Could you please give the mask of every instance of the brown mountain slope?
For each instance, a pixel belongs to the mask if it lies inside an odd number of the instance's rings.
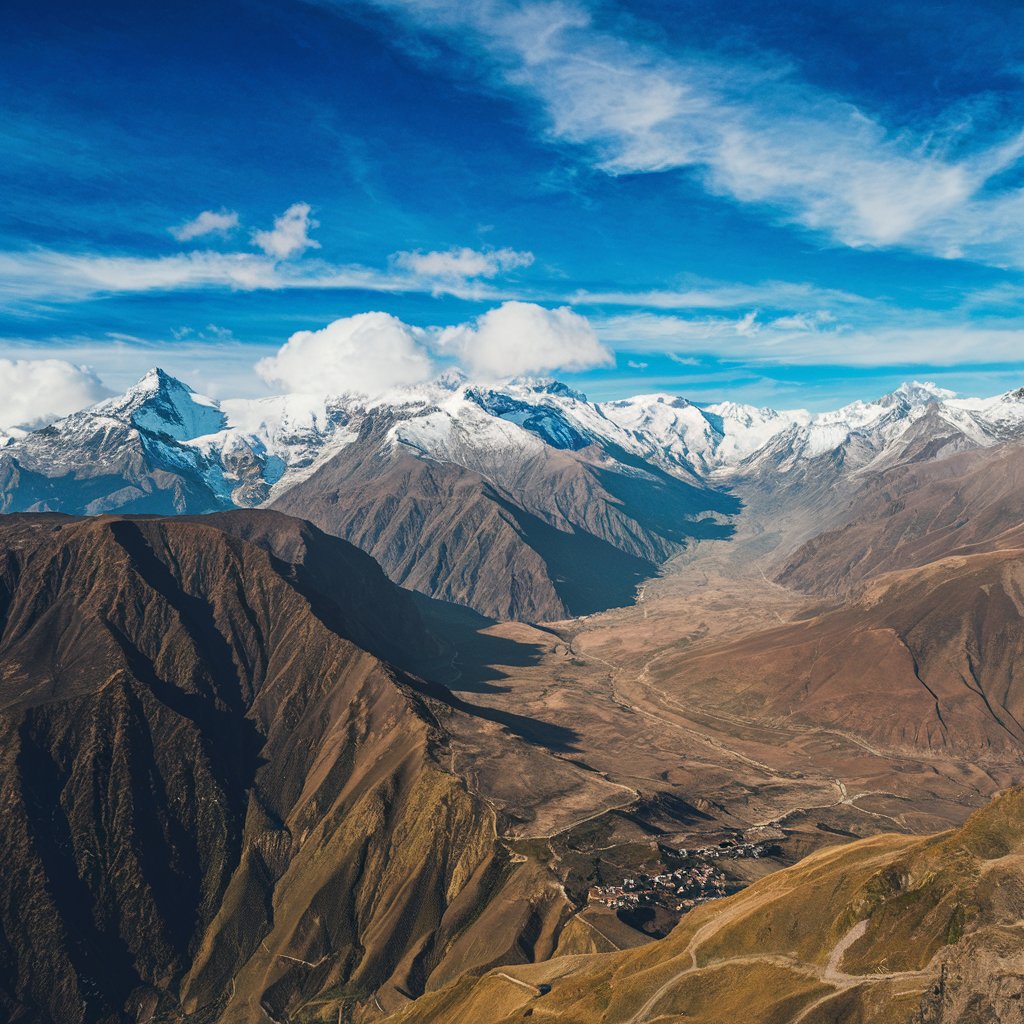
[[[431,460],[405,445],[386,441],[390,420],[370,416],[365,422],[359,439],[273,503],[278,510],[307,519],[371,553],[395,582],[442,600],[463,604],[487,616],[542,621],[589,613],[630,602],[639,583],[656,572],[659,564],[694,538],[730,535],[723,518],[738,511],[738,502],[728,494],[694,486],[620,452],[608,452],[594,446],[576,451],[539,445],[525,454],[501,452],[491,461],[478,451],[465,455],[464,464]]]
[[[1016,789],[973,816],[962,829],[928,838],[879,836],[815,854],[727,899],[708,903],[688,914],[667,939],[638,949],[601,955],[569,956],[541,964],[492,971],[479,978],[468,977],[388,1018],[396,1024],[447,1024],[454,1021],[507,1024],[528,1019],[570,1024],[663,1024],[683,1020],[697,1024],[830,1024],[841,1020],[866,1024],[1020,1024],[1024,1019],[1021,980],[1024,962],[1024,793]]]
[[[939,461],[906,463],[866,477],[841,508],[833,510],[824,523],[828,528],[793,552],[779,569],[779,582],[805,592],[836,596],[870,576],[893,569],[920,566],[953,553],[1014,546],[1014,539],[1003,534],[1024,524],[1024,447],[1015,443],[994,449],[960,453]]]
[[[345,629],[369,648],[407,653],[430,643],[409,596],[393,587],[365,554],[278,514],[237,512],[189,520],[17,516],[0,522],[0,802],[0,1018],[46,1022],[283,1020],[326,1004],[332,1020],[348,1010],[377,1013],[467,968],[550,955],[567,900],[541,871],[497,842],[495,813],[445,767],[452,759],[444,722],[463,715],[344,636]],[[481,913],[493,903],[505,913]]]
[[[1024,687],[1019,665],[1024,661],[1024,549],[1015,549],[947,558],[919,569],[888,573],[865,585],[857,598],[838,610],[752,634],[733,642],[720,642],[663,658],[652,671],[660,687],[695,706],[750,722],[782,724],[849,735],[890,753],[939,751],[983,764],[990,760],[1018,764],[1024,759]]]

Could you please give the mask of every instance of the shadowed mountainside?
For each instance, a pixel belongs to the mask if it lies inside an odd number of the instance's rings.
[[[72,519],[55,515],[9,517],[0,526],[0,749],[3,777],[0,841],[0,1017],[45,1022],[282,1020],[327,1004],[330,1017],[370,1005],[375,1015],[470,967],[549,956],[567,906],[564,894],[497,840],[496,814],[445,766],[451,759],[446,724],[464,714],[445,701],[447,692],[398,673],[370,651],[413,659],[437,654],[410,595],[392,586],[368,556],[310,526],[276,513],[233,512],[195,519]]]

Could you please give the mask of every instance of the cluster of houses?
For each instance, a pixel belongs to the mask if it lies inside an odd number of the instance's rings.
[[[645,906],[660,906],[674,913],[683,913],[702,903],[725,896],[741,887],[728,881],[726,875],[711,862],[730,859],[759,858],[765,853],[765,845],[756,843],[738,843],[732,840],[725,840],[716,846],[670,851],[675,857],[685,862],[680,868],[651,876],[643,874],[623,879],[620,885],[593,885],[588,892],[588,904],[630,910]]]
[[[733,840],[724,840],[716,846],[706,847],[690,850],[683,848],[676,851],[676,855],[683,859],[725,859],[760,858],[766,851],[765,845],[761,843],[738,843]]]

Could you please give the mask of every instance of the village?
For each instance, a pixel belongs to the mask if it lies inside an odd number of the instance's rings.
[[[643,874],[624,878],[620,884],[592,886],[588,893],[588,905],[599,905],[618,910],[636,910],[642,907],[659,907],[673,914],[680,915],[703,903],[729,895],[744,887],[744,883],[729,879],[718,863],[723,861],[763,857],[766,847],[760,843],[739,843],[733,840],[725,840],[717,845],[692,849],[662,850],[668,860],[684,862],[672,870],[652,875]]]

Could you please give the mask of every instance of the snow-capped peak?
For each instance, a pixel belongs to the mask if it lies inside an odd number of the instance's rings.
[[[525,378],[501,384],[473,384],[456,370],[424,383],[397,388],[376,397],[289,394],[263,398],[214,401],[156,367],[124,393],[28,435],[0,432],[1,458],[13,458],[51,476],[99,465],[149,464],[188,474],[228,504],[254,504],[269,501],[381,424],[386,425],[385,445],[437,461],[456,463],[490,477],[503,479],[543,450],[594,451],[586,457],[649,465],[691,480],[787,473],[824,455],[843,472],[894,462],[918,451],[932,434],[941,435],[947,450],[1024,438],[1024,389],[984,399],[961,399],[932,383],[910,382],[872,402],[857,401],[828,413],[763,408],[727,401],[703,407],[675,394],[658,393],[593,403],[580,392],[552,378]]]
[[[546,394],[568,398],[581,402],[588,402],[587,396],[583,393],[556,379],[548,377],[539,377],[521,376],[512,379],[506,384],[494,390],[511,390],[523,392],[530,392],[542,395]]]
[[[943,388],[932,382],[926,382],[912,381],[903,383],[891,392],[879,399],[876,404],[888,407],[901,404],[911,407],[949,400],[956,397],[956,392]]]
[[[196,393],[187,385],[158,368],[152,368],[124,394],[101,402],[88,411],[95,415],[107,416],[129,423],[140,429],[169,436],[178,441],[185,441],[218,432],[225,426],[226,418],[216,402],[208,397]]]

